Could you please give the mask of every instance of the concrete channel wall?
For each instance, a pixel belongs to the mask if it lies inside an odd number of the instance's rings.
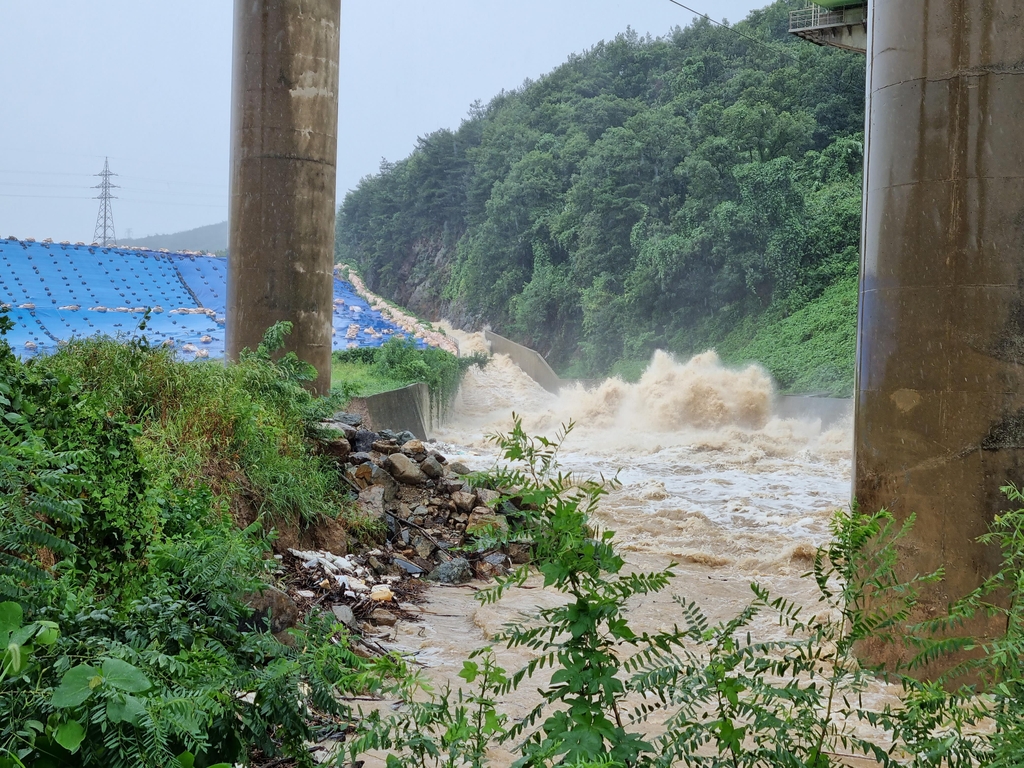
[[[506,355],[514,362],[528,375],[540,384],[544,389],[557,394],[564,384],[569,383],[562,380],[553,370],[544,358],[536,351],[512,341],[487,329],[484,334],[491,347],[493,353]]]
[[[374,431],[389,429],[397,432],[407,430],[422,439],[428,439],[434,426],[431,414],[429,389],[426,384],[421,382],[398,389],[370,396],[353,398],[345,410],[362,416],[365,427]]]
[[[775,415],[785,418],[821,419],[822,427],[828,427],[852,416],[853,412],[853,398],[840,398],[792,395],[777,396],[774,411]]]

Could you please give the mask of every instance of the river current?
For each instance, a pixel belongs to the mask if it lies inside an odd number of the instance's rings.
[[[595,524],[615,532],[615,540],[630,569],[654,572],[675,563],[676,576],[667,592],[631,600],[627,607],[633,627],[648,630],[669,629],[680,620],[673,594],[697,601],[715,622],[733,616],[750,601],[753,580],[816,611],[817,594],[811,581],[802,577],[810,568],[816,547],[828,540],[831,513],[849,503],[852,433],[850,420],[823,427],[819,419],[782,419],[772,413],[774,394],[771,379],[759,366],[729,369],[710,351],[684,362],[658,351],[639,383],[610,379],[588,390],[576,385],[554,395],[543,389],[504,355],[495,355],[485,368],[469,368],[446,423],[434,432],[440,451],[475,470],[493,467],[498,455],[488,435],[511,428],[513,412],[521,416],[527,433],[552,436],[571,419],[576,425],[559,452],[560,469],[591,477],[617,477],[620,486],[602,499]],[[511,590],[497,605],[480,606],[472,597],[477,586],[435,588],[422,608],[423,622],[401,624],[388,645],[411,655],[436,683],[454,682],[468,651],[484,645],[505,625],[564,598],[533,581],[524,589]],[[502,702],[502,709],[513,718],[524,714],[535,704],[537,684],[527,684]],[[467,334],[448,328],[464,354],[488,350],[482,334]],[[511,671],[529,660],[527,652],[499,650],[499,661]],[[776,621],[766,615],[752,629],[764,638],[782,635]],[[512,756],[498,749],[492,757],[495,767],[511,764]],[[890,697],[881,686],[868,694],[879,706]]]

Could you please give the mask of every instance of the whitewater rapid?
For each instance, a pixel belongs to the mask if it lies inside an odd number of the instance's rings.
[[[576,424],[559,453],[560,469],[586,477],[615,477],[620,485],[602,499],[594,523],[611,531],[629,570],[656,571],[672,565],[676,576],[666,592],[634,598],[626,605],[632,628],[651,631],[668,630],[680,619],[674,595],[697,601],[715,622],[733,617],[752,599],[752,580],[813,610],[818,603],[813,581],[802,577],[810,569],[816,548],[828,540],[831,514],[849,504],[852,440],[850,421],[825,428],[819,419],[782,419],[773,413],[775,395],[770,377],[757,365],[735,370],[723,365],[712,351],[683,362],[658,351],[638,383],[609,379],[590,389],[574,385],[555,395],[544,390],[504,355],[494,355],[486,366],[468,369],[446,422],[433,434],[442,453],[476,470],[488,470],[500,459],[489,435],[511,429],[513,412],[521,417],[527,433],[552,437],[572,419]],[[432,589],[420,623],[402,623],[388,640],[392,648],[411,655],[437,684],[454,683],[469,650],[488,644],[506,623],[520,621],[540,608],[565,599],[534,580],[523,589],[510,589],[497,604],[479,605],[472,592],[483,585]],[[500,708],[514,719],[526,714],[536,701],[537,680],[503,698]],[[457,339],[462,355],[490,351],[482,334],[464,334],[447,326],[446,332]],[[530,661],[529,651],[497,649],[499,662],[511,671]],[[756,620],[751,630],[764,639],[782,636],[777,620],[766,614]],[[865,702],[895,702],[881,685],[865,693]],[[497,748],[492,754],[492,766],[510,765],[514,756]]]
[[[692,562],[761,573],[788,569],[794,553],[800,560],[828,538],[831,513],[849,503],[852,436],[850,420],[824,427],[819,419],[781,419],[772,413],[775,395],[769,375],[757,365],[735,370],[722,365],[714,351],[681,362],[664,352],[656,352],[642,378],[634,384],[611,378],[588,390],[576,384],[555,395],[541,388],[506,356],[496,354],[485,368],[472,367],[467,373],[446,424],[436,434],[446,450],[473,469],[489,469],[498,458],[488,435],[509,430],[514,412],[521,416],[526,432],[553,437],[563,424],[576,422],[559,455],[563,469],[588,477],[616,477],[622,485],[602,501],[597,523],[616,531],[620,549]],[[487,350],[483,335],[447,330],[458,338],[463,354]]]

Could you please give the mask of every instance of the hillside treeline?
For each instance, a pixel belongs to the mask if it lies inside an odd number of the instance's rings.
[[[787,390],[848,394],[852,386],[864,112],[864,57],[800,42],[786,33],[789,3],[780,1],[727,30],[703,20],[654,40],[629,31],[570,59],[548,75],[473,107],[459,128],[423,136],[409,158],[382,166],[346,197],[338,212],[336,257],[359,268],[373,289],[429,315],[446,315],[466,325],[484,324],[540,350],[566,375],[634,374],[657,347],[685,355],[715,346],[726,361],[760,360]]]

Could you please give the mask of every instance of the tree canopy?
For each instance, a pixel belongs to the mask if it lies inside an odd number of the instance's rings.
[[[726,360],[760,359],[787,388],[841,393],[852,388],[857,254],[860,230],[864,102],[864,57],[792,40],[785,29],[792,2],[780,0],[727,30],[703,20],[659,38],[641,37],[631,30],[576,56],[540,79],[472,108],[457,130],[443,129],[421,138],[409,158],[382,166],[345,197],[337,217],[337,257],[359,267],[371,288],[434,317],[446,315],[466,325],[484,324],[542,351],[562,373],[589,376],[627,370],[659,348],[685,355],[716,346]],[[787,346],[797,345],[811,371],[795,371]]]

